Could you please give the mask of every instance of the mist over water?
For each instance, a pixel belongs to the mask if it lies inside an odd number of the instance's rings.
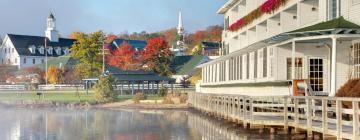
[[[0,139],[3,140],[67,140],[80,140],[84,139],[95,140],[199,140],[204,139],[223,140],[232,139],[236,140],[245,139],[269,139],[269,135],[260,134],[253,132],[242,130],[241,127],[223,123],[209,118],[193,112],[175,110],[163,111],[117,110],[72,110],[60,108],[38,109],[12,108],[0,108],[1,117],[0,122]],[[281,139],[286,137],[277,137]]]

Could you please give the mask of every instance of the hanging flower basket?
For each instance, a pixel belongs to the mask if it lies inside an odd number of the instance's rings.
[[[289,0],[267,0],[267,1],[263,3],[260,7],[251,12],[247,15],[236,21],[236,22],[229,26],[228,30],[232,31],[236,31],[251,23],[255,20],[259,18],[264,14],[271,14],[282,6],[286,4]]]

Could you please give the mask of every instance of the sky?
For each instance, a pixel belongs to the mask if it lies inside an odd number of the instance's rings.
[[[188,32],[192,32],[203,29],[210,25],[221,25],[223,22],[223,17],[215,12],[227,1],[225,0],[0,0],[0,11],[1,15],[0,26],[0,36],[4,37],[6,33],[29,35],[43,35],[46,28],[46,19],[52,11],[56,19],[56,23],[57,29],[62,36],[67,36],[74,31],[81,31],[87,33],[102,30],[108,33],[118,34],[128,32],[128,33],[145,31],[150,32],[154,32],[176,27],[178,23],[178,12],[182,10],[185,30]]]

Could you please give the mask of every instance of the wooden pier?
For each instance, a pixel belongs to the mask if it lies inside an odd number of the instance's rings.
[[[224,94],[225,95],[213,94],[191,93],[189,96],[189,105],[193,108],[209,115],[237,123],[242,124],[246,128],[259,128],[270,127],[272,131],[280,128],[285,133],[296,133],[302,131],[306,131],[308,138],[314,137],[314,133],[321,134],[322,138],[334,137],[338,139],[351,139],[360,140],[359,121],[359,106],[360,98],[346,98],[324,97],[315,97],[309,96],[305,97],[287,96],[270,96],[266,97],[234,95]]]

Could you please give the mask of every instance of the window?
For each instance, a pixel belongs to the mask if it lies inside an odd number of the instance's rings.
[[[303,79],[303,73],[304,69],[303,62],[303,58],[295,58],[295,76],[296,77],[292,78],[292,60],[291,58],[287,58],[287,78],[288,80],[295,79]]]
[[[36,62],[36,60],[34,59],[32,61],[34,65]]]
[[[23,61],[24,64],[26,64],[26,60],[28,59],[24,58]]]
[[[324,60],[320,58],[311,58],[309,64],[309,73],[310,85],[314,91],[323,91],[324,87],[324,68]]]
[[[351,77],[355,79],[360,78],[360,43],[355,43],[353,47],[352,48],[352,56],[353,70],[352,74],[353,76]]]
[[[257,57],[258,54],[256,50],[254,53],[254,58],[253,56],[254,60],[253,63],[254,61],[254,78],[257,78],[257,71],[258,71],[257,67],[258,63],[257,65],[258,61],[258,55]]]
[[[267,55],[267,48],[264,48],[263,51],[263,77],[267,77],[267,58],[268,60]]]
[[[41,61],[42,65],[44,63],[44,59],[42,59]]]
[[[15,50],[16,49],[12,48],[12,53],[16,52],[15,51]]]
[[[333,19],[337,17],[337,11],[338,13],[337,8],[337,0],[330,0],[329,9],[329,19]]]
[[[15,58],[14,63],[17,63],[17,58]]]
[[[246,68],[246,73],[247,71],[246,75],[247,79],[250,79],[250,56],[248,53],[246,56],[246,62],[247,60],[246,65],[247,65]]]

